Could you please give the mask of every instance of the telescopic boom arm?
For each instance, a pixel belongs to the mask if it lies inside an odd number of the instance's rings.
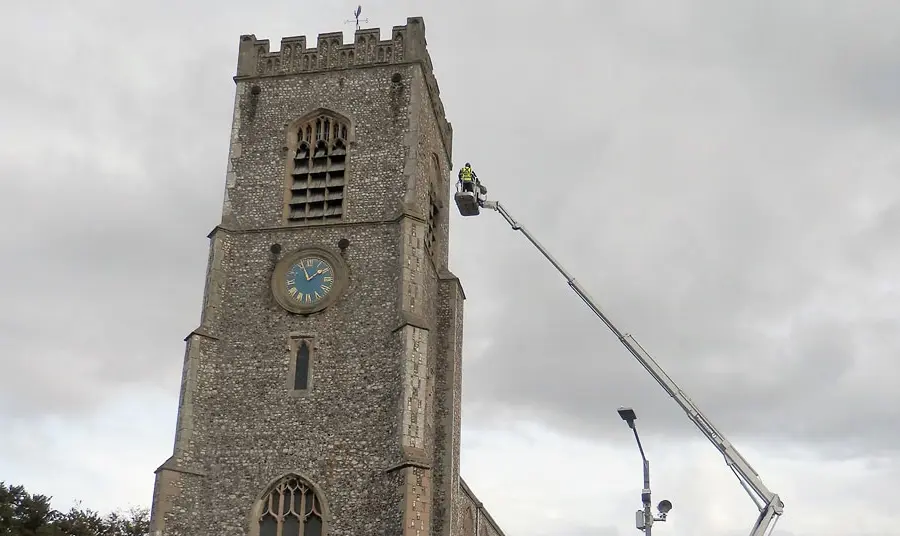
[[[528,231],[509,215],[503,206],[495,201],[484,201],[484,208],[495,210],[510,224],[513,230],[520,231],[565,278],[572,289],[619,340],[648,372],[679,405],[695,425],[716,447],[723,455],[728,465],[756,505],[760,513],[749,536],[765,536],[770,534],[783,510],[783,503],[778,495],[769,490],[763,483],[758,474],[726,438],[722,435],[657,363],[630,334],[622,334],[600,309],[580,285]]]

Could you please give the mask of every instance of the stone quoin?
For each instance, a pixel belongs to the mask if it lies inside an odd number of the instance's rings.
[[[200,323],[187,337],[173,455],[157,469],[151,516],[152,536],[502,536],[502,532],[459,475],[464,289],[448,267],[452,129],[445,117],[426,44],[423,18],[410,18],[382,41],[380,29],[357,30],[353,44],[344,44],[340,32],[319,35],[316,48],[307,48],[305,37],[284,38],[278,53],[251,34],[240,37],[233,121],[221,221],[210,234],[210,252]]]

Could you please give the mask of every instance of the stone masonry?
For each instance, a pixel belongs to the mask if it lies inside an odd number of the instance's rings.
[[[356,31],[354,43],[343,44],[342,33],[319,34],[316,48],[307,48],[306,37],[282,38],[280,52],[271,52],[269,42],[247,34],[240,39],[234,112],[221,223],[210,233],[210,252],[200,325],[187,336],[174,453],[157,469],[150,525],[153,536],[503,536],[500,530],[459,475],[461,378],[464,294],[459,280],[448,270],[449,211],[452,207],[452,129],[445,117],[420,18],[409,18],[382,42],[379,28]],[[339,261],[334,274],[342,283],[334,301],[322,310],[305,315],[289,312],[276,301],[276,269],[286,257],[311,246],[326,251]],[[299,388],[293,378],[301,366],[309,380]],[[297,349],[309,349],[302,362]]]

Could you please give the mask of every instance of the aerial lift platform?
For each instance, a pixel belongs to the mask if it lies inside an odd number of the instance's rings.
[[[475,192],[462,191],[461,183],[457,182],[457,190],[454,199],[462,216],[476,216],[480,214],[480,210],[484,205],[487,188],[483,186],[480,182],[475,182]]]
[[[477,193],[461,192],[458,185],[455,200],[462,216],[478,216],[481,208],[498,211],[514,231],[520,231],[559,272],[566,280],[570,287],[619,340],[666,392],[682,409],[691,421],[723,455],[728,466],[734,473],[759,510],[759,514],[749,536],[767,536],[771,534],[779,517],[783,512],[783,503],[780,497],[765,486],[758,474],[739,452],[714,426],[710,421],[640,344],[629,334],[623,334],[601,310],[583,288],[533,236],[511,216],[499,202],[485,200],[487,189],[476,184]]]

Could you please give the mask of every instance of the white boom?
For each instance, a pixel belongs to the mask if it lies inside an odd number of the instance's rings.
[[[760,512],[749,536],[763,536],[770,535],[783,511],[783,503],[778,495],[768,489],[754,469],[724,436],[719,432],[690,399],[631,335],[621,333],[600,309],[580,285],[552,256],[546,249],[496,201],[485,201],[483,207],[499,212],[514,230],[520,231],[566,279],[568,284],[585,303],[604,323],[647,371],[679,405],[698,429],[708,438],[723,455],[728,465],[756,505]]]

